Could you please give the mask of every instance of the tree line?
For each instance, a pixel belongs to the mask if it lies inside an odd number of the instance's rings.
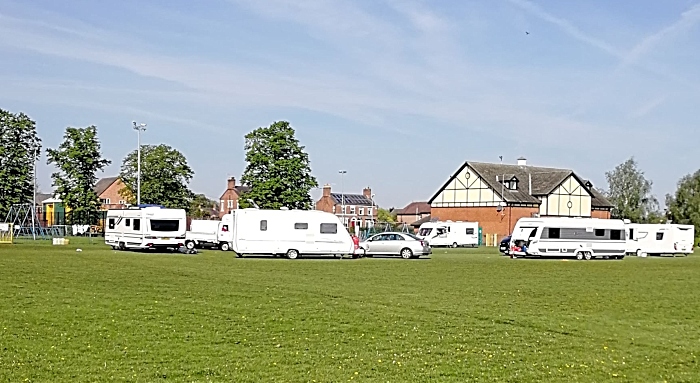
[[[240,206],[247,207],[250,199],[263,208],[277,209],[283,206],[298,209],[310,209],[313,205],[310,194],[310,189],[318,186],[316,179],[311,175],[309,156],[300,144],[288,122],[282,121],[254,130],[245,136],[245,145],[247,165],[241,181],[251,188],[241,197]],[[47,162],[57,170],[51,174],[52,185],[66,207],[70,209],[72,217],[96,217],[102,205],[95,190],[99,174],[113,162],[102,154],[97,126],[67,127],[58,148],[46,148]],[[0,108],[0,221],[4,220],[13,205],[33,202],[33,194],[38,192],[33,173],[33,166],[42,154],[42,142],[37,133],[36,123],[24,113],[12,113]],[[153,145],[141,145],[141,203],[162,205],[169,208],[183,208],[194,218],[207,218],[218,205],[203,194],[196,194],[188,187],[195,173],[181,152],[165,144]],[[118,192],[128,204],[136,205],[138,166],[138,154],[135,148],[122,161],[119,176],[125,187]]]

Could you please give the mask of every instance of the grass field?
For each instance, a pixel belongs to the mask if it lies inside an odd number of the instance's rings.
[[[355,381],[364,382],[507,382],[699,382],[700,326],[700,255],[681,258],[630,258],[620,261],[511,260],[500,256],[493,250],[439,250],[428,260],[374,259],[238,259],[232,252],[206,251],[196,255],[120,253],[102,246],[97,239],[94,244],[80,243],[64,247],[27,244],[0,247],[0,382],[138,381],[323,382]]]

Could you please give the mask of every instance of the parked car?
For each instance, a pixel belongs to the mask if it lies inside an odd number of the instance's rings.
[[[375,255],[398,255],[405,259],[417,258],[423,256],[433,253],[427,242],[410,233],[390,232],[383,232],[372,236],[359,243],[359,247],[356,251],[356,255],[371,257]]]
[[[511,240],[511,236],[506,236],[500,241],[499,250],[504,255],[508,255],[510,240]]]

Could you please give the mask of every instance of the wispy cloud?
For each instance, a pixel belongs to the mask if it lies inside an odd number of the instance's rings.
[[[663,104],[669,98],[669,94],[664,94],[650,100],[642,105],[637,109],[632,111],[629,116],[629,118],[639,118],[644,117]]]

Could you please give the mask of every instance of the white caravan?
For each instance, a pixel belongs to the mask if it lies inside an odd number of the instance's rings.
[[[249,209],[237,209],[223,217],[218,237],[222,250],[234,250],[239,257],[256,254],[284,255],[290,259],[295,259],[303,255],[328,255],[341,256],[354,253],[354,244],[350,235],[338,217],[333,214],[317,210],[291,210],[285,209],[275,210],[251,208]]]
[[[461,247],[466,246],[477,247],[479,242],[478,233],[478,222],[452,221],[424,222],[419,228],[417,236],[422,239],[428,242],[430,247]]]
[[[625,225],[624,221],[612,219],[543,217],[544,218],[522,218],[517,221],[511,237],[509,253],[514,257],[521,256],[556,257],[576,257],[577,259],[610,258],[622,259],[625,255],[626,246]]]
[[[177,249],[184,245],[186,233],[186,213],[184,209],[171,209],[158,206],[149,206],[145,207],[134,207],[122,209],[110,209],[106,214],[105,243],[116,249],[143,249],[168,248]]]
[[[190,224],[190,229],[186,234],[185,245],[188,249],[201,248],[208,246],[213,247],[219,247],[218,234],[222,222],[217,220],[192,220]]]
[[[627,253],[639,256],[652,255],[660,255],[665,254],[672,255],[681,254],[686,256],[694,251],[695,229],[693,225],[670,224],[640,224],[626,223],[627,239]]]

